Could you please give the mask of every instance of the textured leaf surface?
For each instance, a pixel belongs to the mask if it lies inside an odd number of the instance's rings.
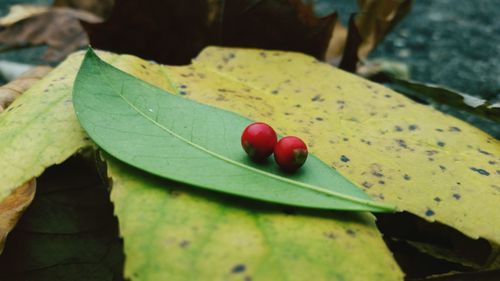
[[[283,53],[209,48],[195,64],[190,66],[165,68],[130,56],[107,55],[107,60],[121,69],[170,92],[176,92],[170,84],[175,83],[178,93],[193,99],[239,113],[249,118],[273,123],[281,133],[297,133],[306,138],[315,155],[340,170],[344,175],[360,184],[372,195],[382,200],[393,202],[403,209],[431,221],[437,220],[453,227],[472,237],[485,237],[491,242],[499,244],[498,225],[498,197],[499,143],[491,137],[463,122],[411,101],[392,91],[317,62],[307,56]],[[64,89],[66,98],[70,98],[72,84],[81,60],[81,55],[76,55],[57,69],[51,78],[43,81],[44,85],[54,84],[48,89],[51,94]],[[31,135],[31,143],[50,137],[58,144],[63,140],[74,142],[78,134],[57,133],[58,131],[42,130],[39,134]],[[125,252],[129,253],[128,238],[144,217],[126,219],[122,213],[120,220],[127,224],[128,232],[120,231],[125,238]],[[134,272],[138,263],[144,262],[145,255],[138,251],[137,259],[127,259],[126,272]],[[67,107],[63,120],[78,124],[71,107]],[[154,194],[143,201],[138,201],[137,211],[150,206],[148,200],[158,200]],[[388,254],[381,251],[378,257],[369,261],[370,265],[386,259]],[[362,251],[380,249],[381,242],[374,242]],[[31,114],[29,110],[17,112],[19,119]],[[358,232],[356,236],[364,236],[372,227],[365,226],[367,230]],[[41,118],[49,118],[53,111],[37,115]],[[15,158],[14,165],[24,164],[25,159]],[[35,155],[43,150],[43,146],[36,146]],[[343,229],[332,226],[332,230],[342,233]],[[2,180],[5,176],[3,165],[0,173]],[[343,221],[351,228],[354,222]],[[31,177],[12,186],[19,186]],[[54,81],[63,76],[68,77],[60,81]],[[342,239],[334,243],[345,244]],[[5,187],[0,181],[0,191]],[[25,123],[17,123],[18,129]],[[11,147],[16,142],[6,144]]]
[[[73,97],[76,113],[80,122],[92,139],[102,148],[113,156],[138,168],[163,177],[199,187],[272,202],[308,207],[345,210],[380,211],[391,211],[391,207],[375,203],[365,193],[311,154],[304,168],[292,175],[281,172],[277,166],[270,161],[263,164],[256,164],[249,160],[241,147],[240,140],[241,133],[251,121],[238,115],[170,94],[121,71],[102,61],[89,48],[74,84]]]
[[[48,168],[37,180],[37,193],[34,200],[9,237],[6,244],[4,253],[0,257],[0,280],[17,281],[48,281],[61,280],[84,281],[118,281],[123,280],[123,245],[118,236],[118,224],[116,219],[113,215],[113,210],[105,184],[97,174],[95,168],[89,165],[79,157],[74,157],[60,165]]]
[[[125,276],[134,280],[196,280],[203,276],[203,280],[386,280],[402,280],[402,274],[390,256],[373,224],[371,216],[365,213],[348,213],[296,210],[207,191],[165,180],[140,171],[106,156],[113,184],[111,197],[115,205],[115,212],[120,220],[120,232],[124,239],[126,261]]]
[[[394,203],[400,208],[430,221],[436,220],[453,227],[473,238],[481,237],[500,244],[500,214],[497,209],[500,204],[500,144],[498,140],[464,122],[417,103],[389,89],[321,63],[308,56],[290,53],[212,48],[207,48],[191,66],[167,68],[167,75],[176,83],[179,93],[195,100],[239,113],[249,118],[271,123],[282,134],[300,135],[305,139],[313,153],[326,163],[330,164],[351,180],[364,187],[367,192],[378,200]]]
[[[76,120],[73,109],[70,95],[73,81],[80,59],[75,57],[68,60],[56,70],[53,71],[47,76],[14,101],[0,116],[0,202],[9,195],[17,187],[42,173],[46,167],[62,162],[82,147],[87,145],[83,131]]]

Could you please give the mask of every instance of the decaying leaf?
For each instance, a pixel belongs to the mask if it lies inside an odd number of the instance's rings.
[[[205,47],[211,44],[215,45],[238,46],[299,51],[310,54],[323,60],[335,20],[335,15],[332,10],[328,16],[316,16],[311,1],[299,0],[275,1],[255,1],[251,0],[229,1],[198,0],[194,1],[156,0],[137,1],[133,0],[123,0],[116,3],[111,16],[107,21],[97,24],[84,24],[93,47],[121,53],[127,53],[164,63],[175,64],[186,64]]]
[[[277,266],[284,264],[278,259],[283,258],[293,263],[298,277],[310,272],[304,269],[309,266],[318,270],[312,273],[320,280],[333,276],[348,276],[355,280],[364,276],[382,276],[386,280],[402,280],[402,274],[388,252],[374,226],[372,217],[368,215],[338,215],[339,221],[311,215],[299,215],[297,219],[290,215],[283,214],[282,208],[275,209],[275,215],[267,217],[266,212],[259,214],[260,219],[256,221],[247,212],[236,205],[227,206],[236,213],[227,217],[229,223],[217,222],[218,211],[227,208],[210,199],[206,199],[187,192],[183,198],[195,198],[195,201],[174,200],[172,208],[178,209],[179,214],[207,217],[207,220],[196,218],[194,227],[202,231],[207,239],[214,239],[214,246],[207,249],[210,256],[217,257],[224,254],[230,254],[232,258],[227,260],[229,268],[221,268],[213,274],[236,278],[244,278],[242,271],[250,272],[263,276],[281,276],[283,269]],[[21,158],[14,158],[18,167],[8,170],[0,169],[0,176],[11,174],[10,181],[15,183],[26,174],[35,175],[49,165],[64,158],[68,158],[76,149],[88,146],[84,135],[71,124],[78,125],[71,106],[71,87],[82,57],[78,55],[71,57],[35,87],[19,98],[12,106],[13,110],[1,117],[1,122],[15,117],[19,120],[43,116],[46,122],[33,124],[31,130],[24,130],[24,134],[29,134],[33,143],[43,143],[30,148],[28,154],[32,156],[28,161],[20,161]],[[149,251],[144,251],[142,241],[161,249],[171,244],[163,244],[164,239],[145,239],[141,233],[140,242],[135,234],[142,229],[151,227],[150,222],[156,220],[156,216],[142,218],[144,223],[137,227],[134,218],[120,212],[128,228],[132,227],[131,232],[124,236],[129,243],[127,272],[138,270],[145,275],[133,276],[132,280],[143,280],[158,274],[168,274],[189,279],[195,274],[189,261],[208,261],[203,256],[199,256],[194,247],[187,251],[180,251],[190,243],[204,245],[203,240],[177,241],[178,248],[173,248],[176,252],[170,256],[164,250],[158,258],[146,257]],[[131,56],[103,55],[114,65],[128,72],[167,90],[174,90],[173,85],[164,74],[162,66],[149,63]],[[154,185],[150,188],[139,181],[139,188],[147,188],[142,196],[137,196],[137,204],[143,200],[155,200],[149,204],[140,203],[142,207],[167,207],[163,204],[157,205],[157,201],[171,200],[169,196],[175,197],[176,192],[165,192],[169,186],[157,189]],[[241,253],[228,245],[240,245],[238,235],[245,235],[245,229],[249,229],[259,236],[251,239],[259,245],[260,249],[241,246],[246,250]],[[220,225],[221,229],[229,229],[225,235],[235,241],[229,244],[220,237],[210,238],[209,232]],[[0,140],[4,138],[23,126],[27,122],[17,122],[4,131],[0,125]],[[117,182],[116,191],[126,195],[133,185],[121,185]],[[132,172],[117,175],[113,179],[115,183],[123,176],[137,181],[137,175]],[[281,243],[280,239],[269,241],[261,239],[269,237],[273,238],[276,229],[288,243]],[[156,265],[169,266],[168,270],[163,271],[143,266],[144,262]],[[310,231],[319,238],[312,242],[313,248],[308,246],[311,242],[305,239]],[[346,259],[366,268],[361,275]],[[270,233],[259,234],[259,226],[251,221],[265,224],[264,229]],[[318,228],[311,227],[299,233],[297,228],[310,223]],[[5,159],[10,159],[9,155],[0,155],[0,166],[6,165]],[[48,131],[50,123],[61,123],[58,129]],[[184,229],[175,227],[171,235],[180,235]],[[45,149],[44,140],[50,141],[55,149]],[[2,192],[11,186],[2,181],[0,185]],[[158,220],[158,231],[169,227]],[[361,255],[351,255],[352,247],[356,247]],[[150,212],[145,209],[134,214],[141,216]],[[315,258],[311,260],[302,258],[298,259],[303,254]],[[45,155],[43,161],[36,161],[38,155]],[[203,207],[202,213],[190,207]],[[262,272],[254,272],[259,263]],[[10,141],[6,147],[11,148],[15,142]],[[151,233],[161,235],[163,232],[155,232],[152,228]],[[157,191],[161,192],[161,197],[154,196]],[[187,188],[173,185],[172,191],[176,188]],[[215,257],[212,262],[224,260]],[[44,110],[48,112],[40,115],[39,110]],[[22,108],[35,108],[34,112]],[[242,224],[240,230],[234,223]],[[155,213],[159,215],[162,211],[157,209]],[[248,265],[239,265],[248,260]],[[206,266],[203,271],[210,271]],[[122,204],[121,198],[116,202]],[[233,201],[232,197],[225,201]],[[287,209],[287,213],[295,211]],[[324,245],[332,245],[329,249]],[[168,260],[160,259],[167,256]],[[183,225],[181,218],[179,226]],[[320,255],[314,255],[317,250]],[[260,211],[254,208],[255,213]],[[266,245],[271,242],[273,246]],[[296,237],[300,233],[306,233]],[[235,258],[241,255],[241,259]]]
[[[378,44],[406,14],[410,11],[412,0],[389,0],[385,1],[367,0],[358,0],[359,10],[354,17],[354,24],[349,27],[349,34],[358,33],[361,39],[359,43],[354,43],[357,41],[349,41],[346,30],[340,23],[336,25],[332,36],[330,42],[326,56],[327,61],[334,63],[339,62],[345,51],[349,48],[354,48],[358,59],[365,59],[368,55]]]
[[[23,19],[48,11],[48,7],[46,6],[35,5],[27,4],[23,4],[19,5],[14,5],[10,6],[8,14],[1,18],[0,19],[0,29],[15,23]]]
[[[63,163],[49,168],[37,180],[37,193],[32,203],[19,222],[7,240],[4,253],[0,257],[0,280],[12,281],[17,280],[53,281],[58,280],[85,281],[93,280],[98,281],[123,281],[123,245],[118,236],[117,218],[113,216],[113,207],[110,201],[106,185],[96,172],[95,167],[89,166],[83,157],[72,157]]]
[[[438,221],[455,228],[473,238],[483,237],[496,244],[500,244],[500,226],[490,223],[498,220],[496,209],[500,201],[499,179],[500,175],[500,143],[492,137],[464,122],[417,103],[387,88],[320,63],[310,57],[296,54],[277,52],[264,53],[253,50],[239,50],[208,48],[194,62],[192,66],[166,68],[169,78],[186,97],[242,114],[250,118],[270,123],[281,133],[302,136],[317,156],[340,171],[347,177],[365,188],[368,193],[380,200],[396,204],[401,210],[405,210],[429,221]]]
[[[11,82],[0,87],[0,113],[6,108],[18,97],[24,92],[46,75],[46,74],[52,70],[52,68],[48,66],[37,66],[21,75],[15,80]]]
[[[269,122],[281,133],[298,135],[307,141],[313,153],[365,188],[368,193],[380,200],[396,204],[400,208],[431,222],[438,221],[456,229],[473,239],[480,237],[495,245],[500,244],[497,207],[499,203],[499,142],[481,131],[461,121],[414,102],[384,87],[321,63],[308,56],[293,53],[253,50],[207,48],[192,65],[179,67],[166,67],[128,56],[105,55],[107,61],[137,77],[169,91],[174,91],[189,98],[241,114],[251,119]],[[0,198],[14,187],[35,176],[49,165],[67,158],[78,149],[87,145],[85,138],[77,124],[70,101],[71,89],[81,58],[81,54],[71,57],[41,82],[13,103],[12,111],[4,114],[0,119],[0,165],[0,176],[9,180],[0,182]],[[23,157],[15,157],[7,152],[17,145],[11,135],[20,130],[19,139],[29,139],[32,145]],[[130,261],[129,273],[144,267],[141,261],[149,260],[145,251],[133,250],[135,261]],[[122,218],[133,215],[127,230],[133,233],[143,218],[140,212],[123,213]],[[181,194],[180,198],[196,196],[189,191]],[[34,120],[29,130],[23,130],[29,119]],[[142,249],[133,238],[128,245]],[[122,197],[125,203],[133,199],[134,195]],[[46,123],[60,124],[56,129]],[[378,262],[386,258],[377,258],[370,262]],[[212,257],[219,257],[214,249]],[[128,177],[136,177],[132,174],[123,173]],[[125,238],[125,247],[127,251],[127,234]],[[36,161],[41,155],[44,161]],[[177,262],[181,268],[184,262]]]
[[[100,18],[88,12],[64,8],[51,8],[50,10],[21,20],[14,23],[0,31],[0,42],[3,46],[0,50],[6,50],[31,46],[46,45],[49,47],[43,56],[44,59],[50,61],[59,61],[65,58],[66,55],[88,45],[88,39],[80,24],[80,20],[87,22],[99,22]]]
[[[393,77],[386,77],[390,80],[388,82],[392,88],[411,97],[424,100],[430,103],[435,103],[441,105],[445,105],[456,109],[465,111],[478,116],[489,119],[495,122],[500,122],[500,103],[492,103],[486,100],[453,90],[437,85],[425,83],[421,83],[407,79],[400,79]]]
[[[17,222],[20,218],[25,210],[30,204],[34,198],[36,187],[36,182],[34,178],[28,182],[24,184],[13,190],[11,194],[0,202],[0,255],[2,254],[4,247],[5,241],[9,232],[13,229]]]
[[[111,13],[115,0],[56,0],[52,3],[54,7],[68,7],[73,9],[82,10],[89,12],[102,18],[107,18]]]
[[[80,127],[75,121],[70,94],[72,85],[79,61],[73,59],[73,65],[68,68],[51,72],[47,76],[16,99],[0,117],[0,201],[4,200],[17,187],[31,179],[40,175],[47,167],[60,163],[88,144]]]
[[[373,218],[365,213],[328,212],[294,209],[209,192],[161,179],[134,169],[106,156],[109,167],[109,174],[113,183],[111,196],[119,221],[120,233],[124,240],[125,253],[127,257],[125,264],[125,277],[135,280],[198,280],[202,275],[205,280],[358,280],[402,280],[402,274],[383,245],[380,237],[373,225]],[[144,233],[148,233],[148,239],[144,239]]]

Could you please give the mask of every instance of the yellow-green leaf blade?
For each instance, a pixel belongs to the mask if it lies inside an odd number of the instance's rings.
[[[111,198],[115,205],[115,212],[120,221],[120,232],[123,237],[126,256],[125,276],[135,281],[146,280],[232,280],[286,280],[290,281],[315,280],[348,280],[353,281],[378,280],[391,281],[402,280],[403,276],[385,246],[373,223],[371,216],[364,214],[301,211],[289,212],[283,207],[231,197],[220,193],[213,193],[158,178],[130,167],[108,156],[108,171],[113,183]]]
[[[7,110],[0,115],[0,201],[7,197],[17,187],[42,173],[46,167],[62,162],[81,148],[89,144],[85,140],[85,135],[75,118],[70,95],[72,83],[76,73],[78,59],[72,57],[14,101]]]
[[[500,215],[497,211],[500,201],[500,143],[492,137],[467,123],[441,113],[429,107],[418,104],[389,89],[321,63],[310,57],[300,54],[254,50],[214,48],[206,48],[190,67],[169,67],[165,69],[171,78],[189,98],[242,114],[246,117],[272,123],[282,134],[299,134],[305,139],[314,154],[326,163],[330,164],[355,183],[364,187],[366,192],[378,200],[396,204],[400,210],[405,210],[431,221],[438,221],[453,227],[473,238],[482,237],[500,245]]]

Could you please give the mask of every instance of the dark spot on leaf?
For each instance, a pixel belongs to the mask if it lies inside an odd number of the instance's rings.
[[[497,163],[495,161],[491,160],[487,162],[491,165],[495,165]]]
[[[293,114],[289,112],[285,112],[284,115],[288,116]]]
[[[452,196],[457,200],[459,200],[461,197],[461,195],[457,193],[454,193]]]
[[[394,130],[397,132],[399,132],[403,131],[402,127],[398,126],[397,127],[396,125]]]
[[[325,232],[324,235],[326,238],[331,239],[336,239],[336,237],[334,233],[332,232]]]
[[[434,162],[434,158],[430,157],[428,157],[428,161],[432,162],[433,160]]]
[[[399,146],[403,148],[408,149],[408,147],[406,143],[403,139],[397,139],[396,141]]]
[[[296,104],[295,106],[296,108],[300,108],[302,106],[300,104]]]
[[[440,171],[444,171],[443,172],[447,170],[445,166],[441,165],[439,165],[439,168],[442,170]]]
[[[187,95],[187,92],[185,91],[180,91],[180,93],[179,91],[180,95]]]
[[[179,86],[181,87],[179,88],[183,89],[187,88],[187,86],[183,84]]]
[[[392,96],[388,94],[387,94],[385,95],[384,96],[384,97],[389,98],[393,97]]]
[[[343,162],[349,162],[350,160],[347,156],[343,155],[340,157],[340,160]]]
[[[434,150],[427,150],[426,153],[428,156],[432,156],[438,153],[438,151]]]
[[[435,196],[434,201],[439,202],[443,201],[440,199],[442,198],[437,197],[436,198]]]
[[[457,182],[457,185],[461,185],[461,182]]]
[[[234,273],[240,273],[244,271],[245,271],[246,268],[244,264],[237,264],[239,265],[235,265],[232,269],[231,272]]]
[[[316,117],[315,119],[318,121],[322,121],[325,120],[321,117]]]
[[[271,92],[273,95],[276,95],[280,92],[278,90],[274,90]]]
[[[471,170],[476,172],[480,174],[485,176],[489,176],[490,174],[489,172],[483,169],[472,167],[470,167]]]
[[[436,129],[435,130],[439,132],[443,132],[445,130],[438,128]]]
[[[347,142],[349,139],[347,138],[343,138],[343,141]]]
[[[189,246],[190,242],[191,241],[186,240],[182,240],[179,244],[179,245],[181,248],[185,248]]]
[[[354,231],[351,229],[347,229],[346,232],[349,236],[355,237],[356,235],[355,231]]]
[[[262,58],[266,58],[267,56],[267,54],[263,52],[260,52],[259,54]]]
[[[486,155],[491,155],[491,153],[490,153],[479,148],[478,147],[478,152],[479,152]]]
[[[365,144],[370,145],[372,144],[371,141],[365,140],[366,139],[361,139],[362,144],[363,143],[367,143]]]
[[[381,180],[377,182],[380,184],[383,185],[385,184],[385,181]]]
[[[144,64],[140,64],[140,66],[144,69],[146,69],[146,66]]]
[[[418,126],[414,124],[411,125],[407,128],[411,131],[415,131],[414,130],[418,129]]]
[[[409,180],[412,178],[407,174],[406,173],[403,177],[404,179],[408,181]]]
[[[244,281],[252,281],[252,277],[248,276],[247,275],[244,279]]]
[[[432,209],[428,208],[425,213],[425,215],[430,217],[431,216],[435,215],[435,213]]]
[[[443,147],[446,145],[443,141],[438,141],[437,144],[438,146]]]
[[[449,131],[452,132],[459,132],[462,130],[459,128],[454,126],[450,126],[452,127],[449,127]]]
[[[368,188],[370,188],[374,185],[373,184],[366,181],[362,183],[363,187]]]
[[[321,97],[321,95],[318,95],[314,96],[312,99],[311,97],[311,101],[316,102],[314,101],[319,101]]]

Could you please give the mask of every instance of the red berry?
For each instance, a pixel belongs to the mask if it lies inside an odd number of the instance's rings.
[[[246,152],[253,160],[260,161],[264,160],[272,154],[275,146],[277,142],[277,136],[273,128],[266,124],[260,122],[256,122],[246,127],[241,137],[241,143],[243,148]]]
[[[279,141],[276,145],[274,149],[274,157],[281,169],[288,172],[292,172],[296,170],[302,166],[306,160],[308,155],[308,151],[306,145],[301,139],[294,136],[286,136]]]

